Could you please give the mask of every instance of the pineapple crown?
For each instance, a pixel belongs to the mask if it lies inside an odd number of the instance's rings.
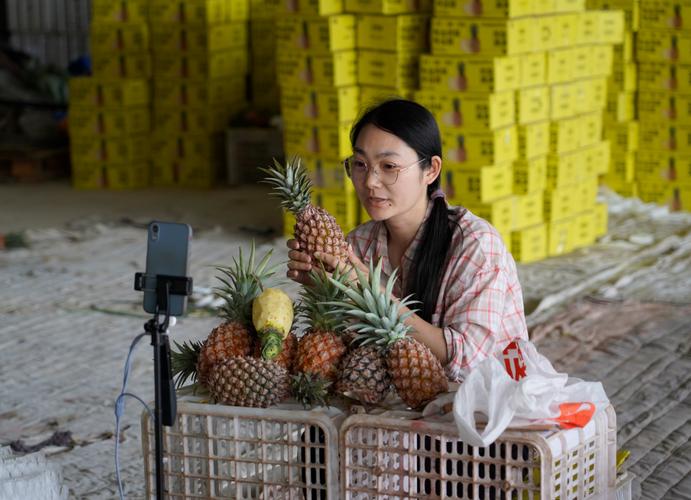
[[[176,387],[181,388],[190,378],[193,382],[197,380],[197,374],[196,367],[199,355],[205,341],[191,341],[180,344],[174,341],[175,348],[171,352],[171,369],[173,374],[176,379]]]
[[[293,376],[291,382],[291,386],[295,399],[302,404],[304,408],[309,408],[313,406],[329,406],[330,399],[329,390],[332,383],[319,375],[308,372],[306,373],[299,373]]]
[[[274,167],[260,168],[267,176],[262,182],[273,186],[274,195],[281,199],[280,205],[294,214],[297,214],[305,210],[311,203],[311,191],[312,185],[308,174],[299,157],[295,156],[283,165],[275,159],[273,161]]]
[[[240,248],[238,258],[233,257],[233,265],[224,267],[220,266],[215,268],[221,273],[217,278],[223,285],[215,288],[215,294],[224,300],[225,304],[221,307],[222,315],[229,320],[234,320],[246,325],[251,324],[252,312],[252,302],[261,292],[264,286],[264,282],[275,274],[277,266],[268,267],[273,249],[268,251],[255,266],[255,244],[252,240],[249,258],[246,262],[243,258],[242,248]]]
[[[335,331],[342,325],[342,321],[331,313],[331,303],[344,301],[347,297],[343,289],[347,288],[346,281],[349,276],[335,269],[330,278],[321,264],[321,269],[313,269],[309,272],[309,276],[312,281],[312,285],[303,287],[300,293],[301,301],[296,309],[298,313],[314,330]],[[334,283],[339,283],[341,287],[335,286]]]
[[[358,279],[348,286],[330,277],[331,283],[346,295],[346,300],[332,301],[327,304],[333,307],[331,314],[342,317],[349,317],[354,320],[343,324],[346,330],[358,332],[354,341],[358,346],[374,343],[382,349],[386,348],[399,340],[406,338],[408,331],[412,328],[403,323],[407,318],[414,314],[416,310],[409,310],[401,315],[400,308],[414,303],[410,295],[397,302],[392,294],[393,287],[399,271],[394,269],[383,290],[381,280],[382,258],[374,268],[370,262],[368,276],[355,267]]]

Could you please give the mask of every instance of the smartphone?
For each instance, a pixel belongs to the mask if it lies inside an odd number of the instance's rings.
[[[156,288],[156,275],[163,275],[184,278],[188,276],[188,268],[189,248],[192,235],[192,229],[188,224],[156,221],[152,221],[148,226],[145,279],[143,302],[143,307],[145,311],[152,314],[156,312],[157,299]],[[182,295],[170,295],[169,304],[169,311],[171,316],[184,316],[187,304],[187,297]]]

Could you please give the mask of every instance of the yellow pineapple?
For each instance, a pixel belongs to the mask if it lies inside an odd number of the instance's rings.
[[[392,294],[393,285],[397,276],[396,270],[391,276],[383,291],[381,287],[381,270],[382,264],[381,259],[375,267],[370,263],[368,277],[357,269],[358,280],[349,286],[332,279],[332,284],[342,290],[347,296],[347,300],[329,302],[336,312],[352,318],[354,322],[347,326],[348,330],[358,332],[354,343],[364,346],[375,345],[384,357],[386,370],[401,399],[411,408],[418,408],[441,393],[448,390],[448,382],[441,364],[428,347],[408,336],[410,328],[404,322],[414,311],[400,313],[400,306],[407,306],[413,302],[407,297],[397,303]],[[380,373],[373,374],[373,370],[364,370],[357,373],[343,374],[350,377],[347,382],[357,388],[368,388],[376,386],[378,380],[384,379]],[[374,369],[374,363],[370,368]]]
[[[254,300],[252,304],[252,321],[261,345],[262,358],[271,360],[281,352],[284,339],[289,335],[293,320],[293,303],[289,296],[283,291],[277,288],[267,288],[258,296]]]
[[[299,156],[283,165],[274,159],[274,166],[262,169],[267,175],[265,182],[272,185],[276,194],[281,200],[281,205],[295,215],[294,235],[302,251],[311,256],[317,251],[341,257],[346,257],[348,253],[348,246],[342,230],[333,216],[324,209],[311,204],[311,183],[307,171],[302,165]]]

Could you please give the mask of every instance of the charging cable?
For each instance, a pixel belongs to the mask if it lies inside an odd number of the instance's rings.
[[[130,346],[126,361],[124,368],[122,388],[120,393],[115,401],[115,417],[116,421],[115,432],[115,462],[117,486],[120,500],[125,499],[122,483],[119,459],[120,431],[121,419],[125,410],[125,398],[130,397],[135,399],[141,403],[149,414],[150,419],[153,421],[155,416],[152,410],[142,398],[132,393],[127,392],[127,385],[131,369],[132,356],[137,345],[143,338],[149,335],[148,333],[141,333],[135,337]],[[175,326],[176,322],[176,317],[170,317],[169,327]]]

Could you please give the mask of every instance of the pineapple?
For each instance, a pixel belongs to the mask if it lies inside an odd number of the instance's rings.
[[[242,357],[231,357],[213,365],[208,374],[208,386],[211,394],[217,402],[233,406],[256,407],[265,408],[280,402],[288,396],[290,391],[290,384],[288,372],[282,367],[272,361],[244,356]]]
[[[277,356],[271,360],[285,368],[289,373],[293,372],[298,340],[294,333],[290,332],[283,340],[281,349]],[[262,358],[266,359],[261,352],[263,351],[261,342],[255,342],[253,349],[252,356],[256,358]]]
[[[387,371],[399,396],[410,408],[418,408],[438,395],[448,390],[448,382],[441,364],[428,347],[406,335],[411,328],[403,323],[414,311],[400,314],[399,308],[412,303],[409,296],[397,303],[392,294],[393,285],[397,275],[397,270],[392,274],[384,290],[381,289],[381,273],[382,263],[381,258],[375,268],[370,262],[368,277],[357,269],[358,280],[349,287],[339,281],[331,279],[332,284],[347,294],[347,300],[329,302],[336,307],[336,312],[355,319],[354,323],[348,325],[346,329],[358,332],[355,342],[363,346],[373,345],[380,349],[384,357]],[[369,370],[361,372],[362,380],[348,380],[358,387],[372,387],[375,383]],[[383,377],[377,373],[378,379]]]
[[[317,374],[332,383],[336,381],[340,361],[346,351],[346,346],[338,330],[341,321],[332,315],[326,302],[342,300],[344,296],[343,292],[332,284],[332,280],[344,286],[347,275],[335,270],[330,279],[322,268],[320,271],[312,270],[309,275],[312,280],[312,286],[304,287],[301,293],[302,299],[301,314],[306,317],[308,324],[308,329],[306,333],[299,341],[297,349],[295,366],[297,372]]]
[[[261,352],[264,359],[273,359],[282,351],[283,341],[289,334],[293,321],[293,303],[289,296],[279,288],[266,288],[259,296],[255,298],[252,304],[252,321],[261,343]]]
[[[369,404],[377,404],[384,400],[390,392],[391,384],[391,378],[386,368],[386,362],[378,346],[370,344],[358,347],[347,354],[343,360],[340,377],[336,386],[337,391],[347,396]]]
[[[187,379],[194,378],[202,385],[206,386],[209,371],[214,364],[231,357],[251,355],[255,334],[250,320],[252,301],[260,294],[262,282],[275,274],[275,268],[266,268],[271,256],[272,250],[268,251],[255,266],[255,247],[252,243],[248,261],[244,261],[241,248],[237,261],[234,257],[232,266],[216,268],[222,274],[217,277],[223,286],[216,288],[216,293],[226,301],[221,311],[226,320],[214,329],[203,343],[192,343],[185,345],[177,345],[178,351],[172,351],[172,361],[178,385],[184,383]]]
[[[298,373],[292,377],[291,385],[294,397],[299,402],[306,408],[314,406],[328,406],[329,402],[329,387],[332,384],[320,376],[316,376],[311,373]]]
[[[260,169],[268,175],[264,182],[272,185],[277,195],[281,200],[281,206],[295,215],[294,235],[302,250],[311,257],[317,251],[340,257],[346,258],[348,254],[348,245],[344,237],[342,230],[332,215],[322,208],[312,205],[310,201],[311,189],[311,183],[306,170],[302,165],[299,156],[283,165],[274,159],[274,166]]]

